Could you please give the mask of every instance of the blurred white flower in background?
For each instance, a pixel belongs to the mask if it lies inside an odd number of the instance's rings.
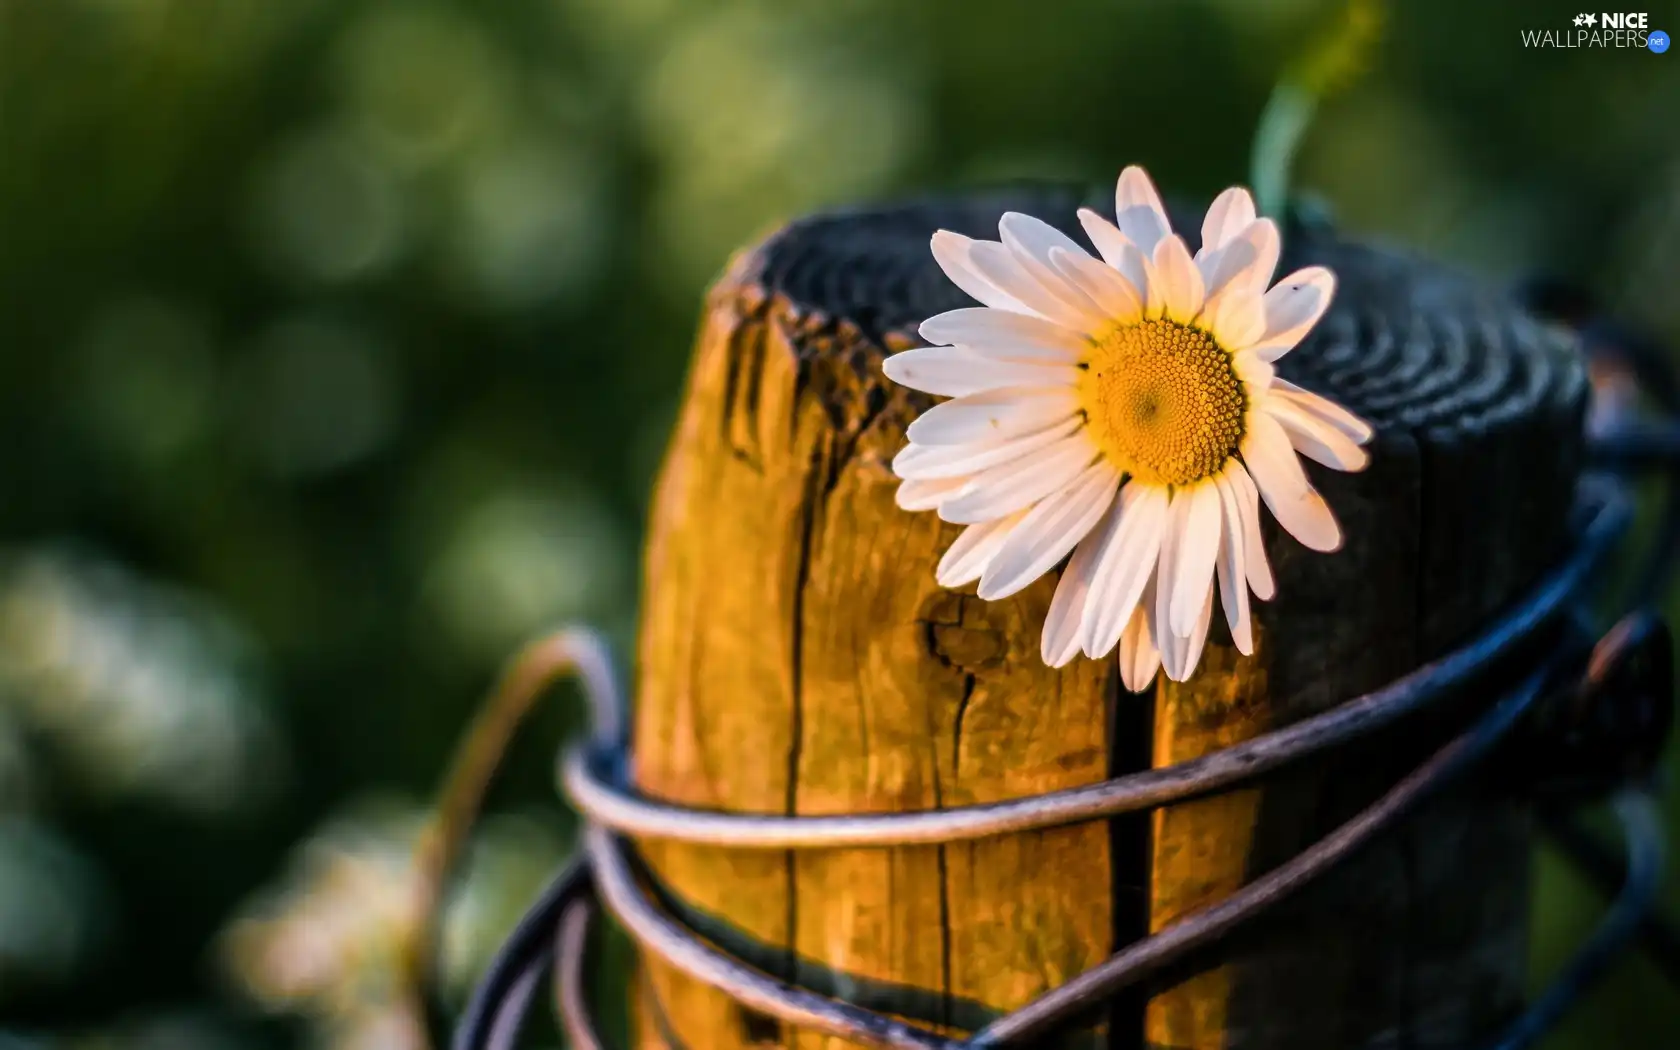
[[[430,1050],[424,1032],[411,1013],[394,1007],[370,1007],[323,1024],[314,1034],[312,1045],[323,1050]]]
[[[46,826],[18,817],[0,817],[0,1000],[33,984],[60,982],[71,975],[90,956],[104,932],[105,908],[99,880],[84,858]]]
[[[38,770],[21,727],[12,713],[0,707],[0,816],[27,813],[35,807],[40,789]]]
[[[333,1050],[403,1050],[424,1047],[405,1008],[400,980],[415,891],[412,853],[426,816],[421,809],[383,804],[364,808],[331,822],[301,846],[288,870],[227,928],[222,941],[223,957],[238,986],[269,1010],[303,1015],[312,1021],[318,1045]],[[559,836],[535,821],[505,816],[487,821],[474,837],[440,924],[440,967],[445,993],[462,998],[509,930],[563,859]]]
[[[51,742],[84,784],[109,795],[140,795],[200,814],[232,813],[262,802],[276,789],[284,771],[282,742],[262,705],[247,640],[211,607],[185,593],[146,582],[107,560],[43,547],[0,557],[0,708]]]

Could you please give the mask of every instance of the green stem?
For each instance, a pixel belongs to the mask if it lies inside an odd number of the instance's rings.
[[[1290,83],[1280,83],[1273,91],[1261,116],[1253,144],[1250,177],[1260,213],[1280,221],[1289,198],[1290,176],[1296,154],[1317,108],[1318,100],[1314,95]]]
[[[1367,68],[1382,34],[1386,14],[1382,0],[1345,0],[1333,25],[1303,51],[1279,79],[1260,118],[1253,144],[1250,176],[1260,213],[1281,220],[1290,196],[1290,175],[1301,143],[1320,103],[1350,85]]]
[[[560,630],[526,644],[510,660],[460,740],[437,799],[432,821],[422,836],[415,853],[415,882],[408,942],[403,958],[405,999],[419,1029],[423,1029],[445,892],[463,857],[491,786],[516,733],[557,679],[575,673],[602,684],[596,688],[614,688],[610,654],[603,638],[591,630],[576,627]],[[596,735],[615,739],[623,727],[611,724],[603,725],[598,713]]]

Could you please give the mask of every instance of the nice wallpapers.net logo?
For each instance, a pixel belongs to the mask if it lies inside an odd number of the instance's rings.
[[[1580,48],[1625,49],[1644,49],[1657,54],[1665,53],[1669,49],[1670,40],[1668,32],[1650,27],[1648,12],[1584,12],[1573,16],[1572,25],[1563,28],[1525,29],[1521,31],[1523,46],[1529,48],[1575,49]]]

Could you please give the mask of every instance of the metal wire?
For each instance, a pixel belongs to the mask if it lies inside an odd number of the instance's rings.
[[[1249,922],[1353,855],[1358,849],[1485,757],[1531,707],[1550,677],[1550,670],[1534,673],[1465,732],[1443,748],[1372,805],[1294,858],[1220,901],[1119,952],[1097,966],[988,1026],[963,1045],[978,1050],[1008,1045],[1028,1045],[1027,1039],[1043,1034],[1174,961]]]
[[[503,1050],[517,1038],[517,1025],[505,1041],[498,1042],[494,1036],[507,1030],[500,1018],[506,1015],[523,1016],[529,1004],[529,993],[522,997],[518,993],[522,987],[533,988],[553,959],[556,923],[565,908],[591,894],[591,882],[585,865],[577,860],[568,863],[509,935],[470,997],[457,1023],[451,1050]]]
[[[1383,727],[1459,685],[1548,623],[1578,590],[1628,523],[1629,499],[1617,489],[1603,493],[1575,554],[1528,599],[1474,642],[1405,678],[1324,715],[1195,762],[1120,778],[1090,789],[959,811],[954,825],[928,824],[924,813],[888,818],[750,818],[684,810],[642,800],[596,773],[624,763],[623,744],[611,738],[625,725],[621,690],[597,676],[588,691],[597,726],[587,764],[567,763],[568,787],[586,786],[579,807],[594,823],[585,836],[587,864],[570,868],[515,932],[474,997],[457,1031],[455,1050],[499,1050],[512,1046],[540,975],[558,955],[557,994],[564,1025],[577,1046],[605,1046],[587,1009],[583,942],[594,907],[592,889],[643,950],[762,1013],[799,1028],[831,1034],[865,1045],[920,1050],[975,1050],[1028,1044],[1089,1011],[1113,995],[1250,921],[1342,861],[1489,752],[1534,704],[1559,669],[1533,673],[1470,728],[1365,811],[1304,852],[1225,899],[1111,956],[1108,960],[962,1041],[783,983],[711,947],[664,911],[639,884],[626,845],[616,832],[758,848],[846,844],[881,846],[940,840],[933,832],[968,837],[1098,818],[1225,788]],[[1616,909],[1551,995],[1538,1001],[1511,1039],[1544,1029],[1624,941],[1649,902],[1647,893]],[[1630,870],[1643,874],[1650,851],[1644,838],[1630,834]],[[556,953],[553,932],[564,914],[566,948]]]
[[[499,1050],[512,1044],[505,1015],[524,1013],[528,991],[553,954],[548,942],[526,932],[554,928],[556,914],[567,915],[569,949],[561,953],[560,1003],[568,1032],[578,1046],[604,1046],[588,1012],[581,976],[586,968],[580,933],[592,911],[591,877],[610,911],[644,950],[758,1011],[801,1028],[833,1034],[865,1045],[922,1050],[986,1049],[1030,1044],[1103,1002],[1115,992],[1235,930],[1341,862],[1424,800],[1485,757],[1533,706],[1556,671],[1550,668],[1533,674],[1459,736],[1370,807],[1300,855],[1225,899],[1116,954],[1104,963],[963,1040],[949,1038],[779,982],[710,947],[663,911],[638,884],[625,844],[604,827],[591,828],[586,837],[587,869],[575,865],[560,878],[510,940],[461,1025],[456,1050]],[[1651,821],[1637,822],[1637,806],[1628,802],[1630,873],[1621,902],[1577,959],[1495,1050],[1515,1050],[1551,1023],[1637,929],[1651,902],[1661,834]]]
[[[1331,869],[1488,753],[1541,694],[1548,673],[1535,673],[1481,719],[1374,804],[1304,852],[1215,905],[1202,910],[1133,945],[964,1040],[953,1040],[849,1005],[788,987],[706,946],[664,913],[637,885],[624,843],[599,826],[587,832],[587,851],[605,906],[641,946],[673,967],[756,1010],[800,1028],[839,1036],[865,1045],[916,1050],[982,1049],[1025,1044],[1106,1001],[1113,993],[1144,978],[1253,919]]]
[[[585,842],[596,884],[605,907],[641,947],[680,971],[724,992],[742,1005],[796,1027],[840,1036],[869,1046],[901,1048],[905,1050],[943,1050],[961,1044],[881,1014],[789,986],[713,948],[663,912],[638,885],[625,847],[604,828],[592,827],[585,832]]]
[[[624,764],[618,752],[585,747],[566,749],[560,777],[567,798],[590,822],[631,836],[746,849],[782,849],[939,844],[1095,820],[1159,806],[1220,790],[1375,732],[1451,694],[1551,621],[1598,567],[1613,542],[1625,532],[1632,504],[1623,489],[1606,487],[1573,556],[1527,598],[1470,643],[1380,689],[1350,700],[1324,713],[1196,759],[1075,788],[995,803],[907,813],[817,816],[743,814],[680,807],[642,797],[605,774],[608,767]]]
[[[1544,993],[1486,1050],[1524,1050],[1537,1042],[1606,971],[1639,932],[1660,891],[1663,856],[1663,831],[1660,814],[1653,799],[1641,790],[1626,790],[1617,796],[1614,808],[1621,827],[1627,856],[1625,882],[1610,912]]]
[[[564,1033],[572,1050],[605,1050],[605,1044],[598,1034],[589,1001],[586,976],[589,940],[597,910],[592,896],[581,896],[563,907],[555,947],[558,963],[555,969],[555,1000]]]
[[[1541,824],[1550,839],[1576,868],[1607,896],[1618,897],[1625,893],[1628,876],[1628,863],[1622,853],[1583,827],[1573,814],[1565,812],[1542,812]],[[1645,955],[1664,975],[1669,982],[1680,986],[1680,927],[1660,913],[1648,913],[1640,928],[1641,948]]]

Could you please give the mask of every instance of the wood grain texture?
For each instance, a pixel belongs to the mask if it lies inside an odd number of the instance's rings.
[[[933,566],[958,529],[894,507],[890,460],[929,399],[885,382],[878,366],[928,315],[967,303],[931,262],[926,239],[938,227],[990,237],[1003,210],[1028,211],[1075,233],[1074,209],[1103,195],[1043,186],[805,219],[740,256],[709,297],[679,423],[659,482],[646,559],[635,726],[635,783],[656,798],[734,811],[809,814],[922,810],[1040,793],[1206,752],[1337,704],[1448,648],[1515,595],[1559,553],[1577,462],[1584,379],[1572,351],[1455,275],[1305,230],[1289,235],[1286,265],[1328,262],[1344,287],[1322,330],[1282,364],[1283,375],[1335,397],[1380,425],[1372,469],[1354,477],[1314,471],[1350,538],[1344,552],[1324,557],[1268,533],[1281,596],[1258,610],[1260,651],[1244,659],[1216,632],[1197,678],[1141,698],[1119,691],[1110,662],[1081,660],[1059,672],[1040,665],[1037,636],[1055,584],[1051,576],[1002,603],[936,587]],[[769,973],[949,1031],[967,1031],[1095,964],[1121,943],[1229,891],[1303,847],[1379,792],[1440,733],[1448,716],[1370,749],[1150,816],[938,847],[782,853],[639,843],[653,883],[684,920]],[[1450,1047],[1515,1006],[1521,988],[1528,831],[1521,813],[1490,791],[1459,791],[1287,912],[1231,945],[1223,960],[1118,1003],[1065,1044],[1114,1047]],[[691,1048],[843,1045],[751,1015],[696,983],[649,961],[637,986],[638,1046],[660,1047],[666,1028]]]

